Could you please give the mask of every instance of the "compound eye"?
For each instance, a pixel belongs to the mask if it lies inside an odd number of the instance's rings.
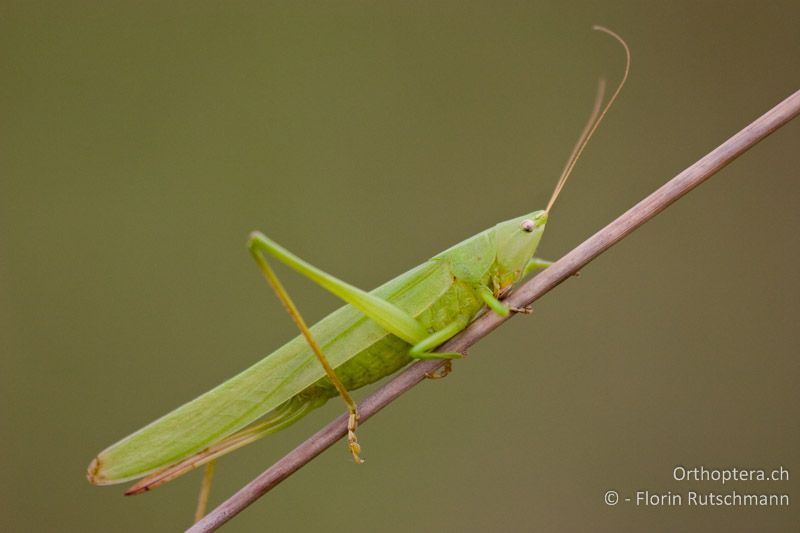
[[[535,224],[532,220],[528,219],[526,219],[521,222],[520,227],[523,230],[527,232],[532,232],[535,226]]]

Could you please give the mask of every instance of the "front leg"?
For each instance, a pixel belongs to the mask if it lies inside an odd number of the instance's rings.
[[[521,308],[508,306],[498,299],[488,287],[483,286],[478,288],[478,294],[488,307],[497,314],[502,317],[507,317],[512,312],[516,313],[531,314],[532,310],[529,305]],[[503,293],[507,295],[511,288],[510,285]]]
[[[548,267],[553,264],[553,261],[550,261],[535,257],[529,260],[525,267],[524,267],[522,276],[524,277],[534,270],[539,269],[543,269]]]
[[[505,317],[509,316],[511,309],[498,299],[490,288],[482,285],[477,288],[477,293],[487,306],[487,307],[500,316]]]

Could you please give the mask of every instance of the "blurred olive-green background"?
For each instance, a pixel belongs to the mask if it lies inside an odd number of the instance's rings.
[[[543,206],[590,109],[597,77],[619,78],[624,56],[614,41],[589,29],[600,22],[625,36],[633,51],[633,72],[620,100],[591,143],[554,211],[539,253],[554,260],[800,86],[800,7],[797,2],[362,2],[314,3],[2,2],[0,9],[0,310],[2,409],[0,528],[4,531],[174,531],[186,526],[193,510],[198,473],[141,497],[123,498],[123,486],[92,488],[83,477],[87,463],[104,447],[247,367],[296,333],[243,247],[248,231],[259,228],[309,261],[368,289],[500,220]],[[800,122],[791,123],[538,302],[533,316],[515,319],[477,345],[446,380],[424,383],[361,428],[366,465],[353,467],[343,444],[334,447],[231,522],[228,531],[783,531],[798,523],[799,483],[679,483],[670,478],[674,466],[785,468],[799,476],[798,381]],[[212,504],[222,500],[343,409],[334,401],[295,427],[221,460]],[[789,493],[790,508],[646,508],[602,503],[609,488],[629,497],[637,490]],[[310,322],[337,308],[339,302],[309,282],[283,270],[285,280]]]

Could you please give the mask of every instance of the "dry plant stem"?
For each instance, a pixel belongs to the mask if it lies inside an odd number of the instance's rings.
[[[523,307],[530,304],[579,270],[603,252],[717,172],[751,147],[800,114],[800,91],[797,91],[720,146],[676,176],[660,188],[539,274],[519,287],[504,303],[514,307]],[[188,530],[192,533],[214,531],[256,500],[347,434],[347,415],[342,415],[323,428],[245,486]],[[444,364],[445,360],[429,360],[415,363],[361,403],[359,409],[362,423]],[[492,313],[485,313],[462,332],[441,347],[440,351],[463,352],[508,319]]]

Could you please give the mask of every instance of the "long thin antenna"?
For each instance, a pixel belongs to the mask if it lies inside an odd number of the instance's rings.
[[[564,186],[583,150],[610,108],[617,98],[627,79],[630,69],[631,57],[629,48],[625,41],[616,33],[602,26],[596,25],[592,29],[606,33],[618,41],[624,48],[626,55],[626,64],[623,77],[608,102],[599,114],[598,113],[604,94],[605,82],[601,79],[599,83],[597,95],[592,113],[571,154],[567,161],[545,210],[548,214]]]
[[[589,118],[580,135],[568,159],[567,160],[549,201],[546,210],[549,213],[551,207],[560,193],[570,174],[572,169],[588,139],[593,127],[596,123],[605,94],[605,80],[601,78],[598,83],[598,86],[592,111]]]

